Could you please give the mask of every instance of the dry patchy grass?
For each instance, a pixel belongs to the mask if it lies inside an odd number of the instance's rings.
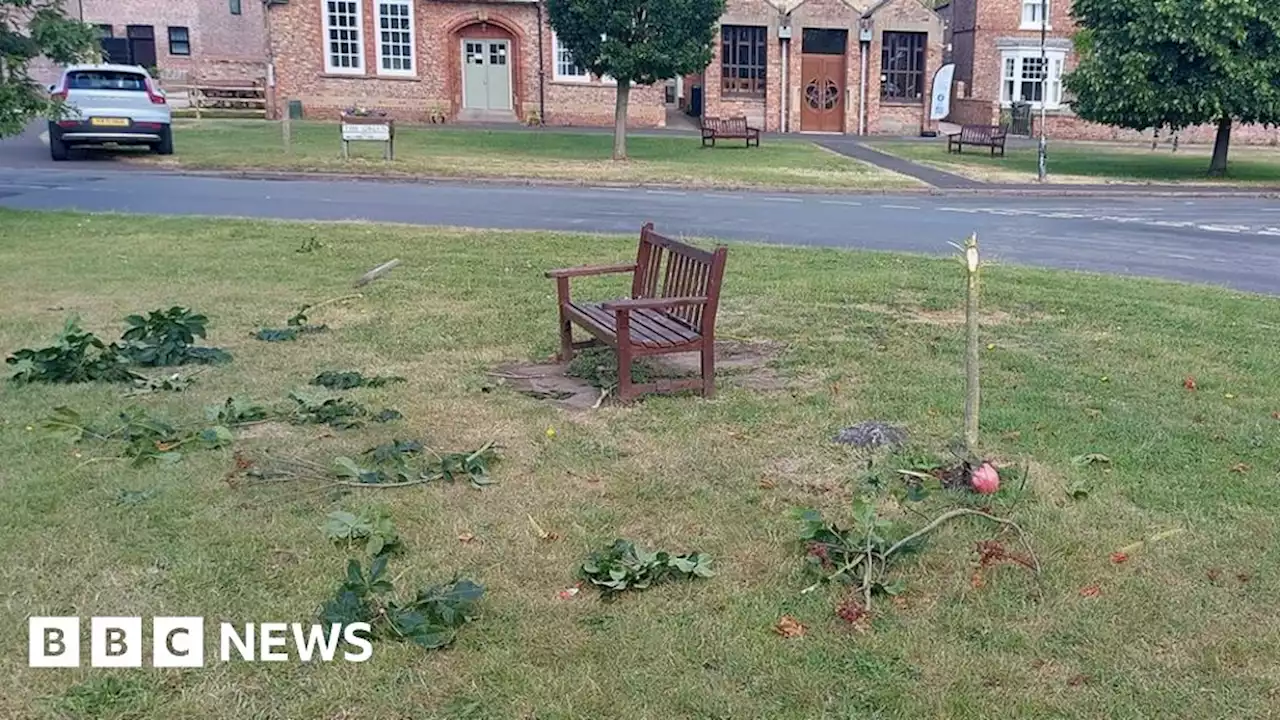
[[[726,383],[718,399],[651,398],[634,406],[575,414],[486,383],[485,371],[503,362],[544,358],[556,346],[553,293],[543,268],[616,260],[634,249],[634,239],[376,226],[1,213],[0,280],[6,290],[0,349],[41,345],[71,312],[107,338],[116,336],[127,313],[180,302],[212,316],[212,343],[234,351],[234,363],[206,371],[189,391],[133,400],[161,414],[188,419],[231,394],[275,403],[323,368],[406,375],[408,383],[347,392],[372,407],[398,407],[405,421],[348,432],[282,425],[237,440],[242,452],[300,451],[320,461],[396,436],[456,450],[497,438],[506,448],[491,489],[438,485],[360,496],[288,485],[228,487],[231,450],[194,453],[178,465],[140,468],[73,457],[77,449],[26,427],[63,403],[102,417],[126,404],[118,387],[0,387],[0,510],[4,640],[0,640],[0,717],[450,718],[1183,717],[1264,717],[1276,706],[1280,622],[1272,611],[1280,580],[1276,537],[1280,505],[1280,360],[1268,329],[1280,325],[1280,302],[1216,289],[995,266],[987,273],[985,308],[1009,319],[986,330],[984,432],[991,455],[1031,465],[1027,488],[1008,487],[992,501],[995,512],[1012,512],[1034,538],[1046,571],[1038,583],[1014,566],[995,569],[981,588],[972,587],[973,545],[992,530],[962,521],[940,531],[927,551],[900,568],[909,588],[901,604],[884,603],[869,632],[852,631],[832,614],[842,596],[835,588],[807,595],[791,509],[810,505],[844,518],[851,497],[867,491],[864,458],[829,442],[838,428],[869,417],[906,424],[918,450],[944,453],[960,423],[962,338],[956,325],[865,309],[883,306],[935,314],[961,304],[961,272],[952,262],[907,256],[735,245],[730,251],[723,331],[737,338],[767,340],[782,350],[772,365],[787,387],[767,392]],[[339,580],[346,557],[317,530],[326,512],[368,503],[388,507],[408,549],[392,566],[405,589],[463,572],[487,585],[483,617],[443,653],[384,643],[366,665],[212,663],[198,670],[32,670],[25,667],[25,618],[30,615],[203,615],[212,621],[308,621]],[[720,575],[602,604],[589,591],[569,602],[556,598],[585,554],[621,535],[652,547],[710,552]],[[349,306],[316,313],[333,331],[278,345],[248,339],[254,327],[279,324],[299,303],[342,294],[357,274],[393,255],[405,263]],[[1113,565],[1110,552],[1171,527],[1184,530]],[[809,627],[803,638],[782,639],[771,628],[785,614]],[[158,491],[141,505],[117,504],[119,488]],[[1110,455],[1108,467],[1075,466],[1070,459],[1088,451]],[[619,287],[603,279],[580,284],[587,296],[606,297]],[[965,499],[937,494],[917,510],[928,513]],[[312,235],[327,243],[313,254],[293,251]],[[561,538],[540,542],[527,516]],[[884,501],[896,515],[918,523],[914,511]],[[1064,491],[1079,482],[1089,495],[1072,501]],[[1182,389],[1185,374],[1197,375],[1199,391]]]

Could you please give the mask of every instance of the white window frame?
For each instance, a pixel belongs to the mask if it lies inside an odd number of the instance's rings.
[[[326,74],[342,74],[359,75],[364,74],[364,49],[363,0],[320,0],[322,13],[323,42],[322,47],[324,62],[324,69]],[[357,51],[354,57],[356,62],[353,67],[347,67],[335,66],[332,62],[331,42],[330,33],[335,30],[340,30],[331,25],[331,16],[329,12],[329,2],[345,2],[354,5],[354,41]]]
[[[1041,51],[1038,46],[1006,49],[1001,50],[1000,65],[1000,101],[1002,106],[1008,107],[1016,100],[1021,100],[1022,78],[1025,60],[1030,59],[1037,61],[1041,58]],[[1063,88],[1062,77],[1065,71],[1066,49],[1045,49],[1044,57],[1047,65],[1045,82],[1046,86],[1042,94],[1046,101],[1043,109],[1050,110],[1060,109],[1063,105]],[[1037,110],[1041,108],[1041,102],[1031,100],[1032,107]]]
[[[570,51],[562,46],[557,36],[553,32],[552,37],[554,67],[553,72],[553,80],[557,82],[590,83],[591,79],[590,71],[574,63],[574,69],[581,70],[581,74],[573,74],[563,73],[561,69],[562,62],[561,53],[566,54],[571,61],[573,56]]]
[[[385,76],[416,76],[416,61],[417,57],[415,11],[413,0],[372,0],[375,5],[375,37],[377,69],[377,74]],[[382,10],[384,5],[392,5],[403,6],[407,11],[407,16],[388,16],[397,18],[408,17],[408,33],[409,65],[408,69],[389,69],[384,66],[384,61],[393,57],[384,55],[383,29],[382,24],[383,17]],[[393,32],[404,32],[404,30],[396,30]]]
[[[1021,7],[1021,17],[1020,30],[1038,30],[1043,26],[1039,17],[1042,0],[1022,0]],[[1052,0],[1044,0],[1045,19],[1044,27],[1051,30]]]

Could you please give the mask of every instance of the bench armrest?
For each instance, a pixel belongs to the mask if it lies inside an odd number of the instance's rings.
[[[698,305],[707,303],[709,298],[703,297],[688,296],[687,297],[653,298],[625,299],[609,301],[602,304],[603,308],[611,311],[628,310],[655,309],[687,305]]]
[[[637,267],[634,263],[592,266],[583,266],[550,270],[544,274],[549,278],[564,278],[597,275],[634,272]]]

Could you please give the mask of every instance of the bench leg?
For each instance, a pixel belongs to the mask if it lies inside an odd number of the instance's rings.
[[[617,320],[617,343],[616,352],[618,363],[617,369],[618,381],[617,396],[620,402],[628,403],[635,398],[633,387],[631,371],[632,363],[632,350],[630,334],[630,319],[628,311],[624,310],[618,313]]]
[[[568,317],[565,309],[569,301],[569,278],[557,278],[557,287],[559,320],[560,352],[557,359],[561,362],[570,362],[574,356],[574,348],[572,338],[572,322]]]
[[[713,398],[715,393],[715,351],[713,338],[707,338],[704,342],[701,354],[702,396],[707,399]]]

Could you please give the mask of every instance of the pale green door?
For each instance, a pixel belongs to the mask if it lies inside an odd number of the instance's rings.
[[[463,40],[464,62],[463,66],[464,108],[479,110],[511,110],[511,83],[509,57],[509,43],[505,40]]]

